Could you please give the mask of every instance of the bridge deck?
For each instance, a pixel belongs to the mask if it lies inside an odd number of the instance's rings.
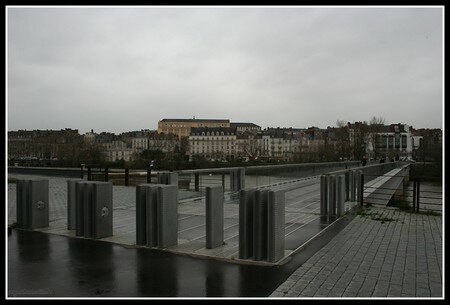
[[[364,202],[372,204],[381,205],[386,206],[394,195],[396,191],[403,182],[405,173],[405,168],[403,167],[401,168],[397,168],[390,171],[384,175],[376,178],[366,183],[365,182],[364,198]]]
[[[165,250],[197,256],[203,256],[247,263],[256,263],[251,261],[238,259],[238,225],[239,221],[238,212],[239,208],[238,201],[231,196],[227,196],[228,200],[224,205],[224,233],[225,245],[214,249],[206,249],[205,234],[205,204],[204,199],[190,199],[182,200],[178,208],[178,245]],[[319,176],[299,179],[292,183],[281,182],[272,189],[286,189],[286,197],[285,258],[330,224],[327,220],[322,220],[319,213],[320,195],[320,181]],[[112,242],[129,247],[136,247],[136,224],[135,187],[113,186],[114,211],[113,220],[113,228],[114,236],[100,239],[102,241]],[[84,238],[75,236],[75,230],[67,230],[67,193],[66,178],[45,178],[49,179],[50,189],[50,227],[38,231],[79,238]],[[13,223],[15,219],[15,185],[11,183],[8,187],[8,196],[9,210],[8,223]],[[11,175],[21,179],[27,178],[20,175]],[[273,263],[260,262],[258,263],[271,265]],[[352,203],[347,202],[347,210]]]

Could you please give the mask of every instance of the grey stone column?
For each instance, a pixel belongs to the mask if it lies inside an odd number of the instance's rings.
[[[277,191],[269,191],[268,198],[268,237],[267,258],[269,262],[275,262],[279,260],[284,257],[285,243],[285,190],[279,190]]]
[[[17,224],[22,227],[28,229],[44,228],[49,226],[49,180],[18,180],[16,193],[17,195],[16,201],[17,217]]]
[[[213,187],[206,187],[206,248],[209,249],[215,248],[223,245],[224,235],[224,194],[222,186],[215,186]]]
[[[345,180],[345,176],[343,175],[338,175],[337,177],[336,175],[337,180],[336,185],[337,190],[336,194],[337,200],[337,216],[340,217],[345,214],[345,199],[346,195]]]
[[[247,259],[253,256],[253,207],[254,197],[256,190],[254,189],[249,189],[245,190],[241,190],[239,198],[239,259]]]
[[[326,216],[328,213],[328,180],[329,176],[325,175],[323,175],[321,176],[320,185],[320,215],[322,216]]]
[[[259,190],[255,192],[255,198],[253,204],[253,254],[254,252],[253,259],[257,261],[260,260],[267,260],[267,238],[268,234],[267,229],[267,216],[268,207],[267,209],[268,199],[269,190]]]
[[[84,181],[80,179],[75,179],[73,180],[68,180],[67,183],[67,226],[68,230],[75,230],[76,228],[76,193],[75,186],[77,182]]]
[[[157,201],[158,223],[158,247],[162,248],[166,248],[172,246],[177,245],[178,241],[178,187],[174,185],[164,185],[158,187],[157,194]]]

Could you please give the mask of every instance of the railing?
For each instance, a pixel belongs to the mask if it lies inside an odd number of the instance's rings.
[[[427,176],[422,176],[415,179],[410,179],[409,173],[402,175],[383,175],[383,177],[398,178],[403,180],[399,187],[394,188],[386,186],[364,186],[364,192],[370,192],[370,199],[365,199],[365,204],[375,204],[380,201],[389,200],[388,206],[394,206],[413,212],[428,211],[441,212],[443,204],[442,201],[442,185],[437,183],[422,181],[427,179]]]
[[[339,169],[346,169],[353,168],[360,165],[360,161],[351,161],[347,162],[333,162],[277,165],[240,167],[216,168],[187,170],[173,171],[179,174],[178,181],[179,189],[185,191],[189,192],[193,195],[204,196],[206,187],[213,187],[219,185],[223,186],[225,192],[230,192],[235,193],[242,188],[252,188],[276,185],[276,184],[301,178],[318,175]],[[111,169],[88,166],[82,170],[82,173],[87,172],[87,179],[98,181],[110,181],[115,185],[135,186],[142,183],[156,183],[157,171],[122,169]],[[239,176],[243,170],[244,174],[243,178]]]

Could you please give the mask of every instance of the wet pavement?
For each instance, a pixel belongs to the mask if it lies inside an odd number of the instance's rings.
[[[8,297],[15,297],[267,297],[297,269],[330,240],[336,233],[344,228],[352,219],[352,215],[347,215],[330,230],[310,243],[282,266],[263,266],[236,264],[210,259],[199,259],[155,249],[135,248],[127,248],[117,244],[85,239],[79,239],[33,231],[12,229],[8,234]]]

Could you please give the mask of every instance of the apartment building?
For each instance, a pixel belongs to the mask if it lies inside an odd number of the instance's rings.
[[[209,128],[226,127],[230,127],[230,120],[226,119],[194,119],[163,119],[158,122],[158,133],[162,133],[167,134],[172,133],[176,135],[180,138],[189,136],[192,128],[209,127]]]
[[[193,155],[199,155],[211,160],[228,160],[236,158],[237,148],[237,142],[236,129],[229,127],[196,127],[192,128],[188,139],[189,147],[188,153],[191,160]]]

